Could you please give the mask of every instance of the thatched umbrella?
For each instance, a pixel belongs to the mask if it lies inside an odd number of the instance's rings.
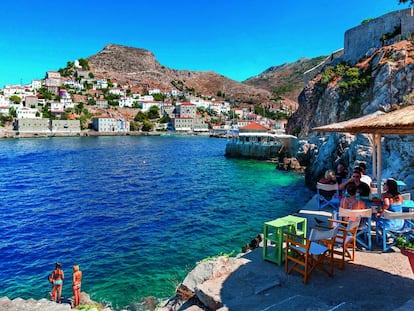
[[[360,133],[371,134],[373,138],[374,145],[373,160],[373,172],[378,181],[379,191],[381,195],[381,174],[382,170],[381,147],[381,136],[385,134],[414,135],[414,104],[389,113],[377,112],[359,118],[323,126],[314,128],[311,130],[322,132],[346,132],[354,134]]]

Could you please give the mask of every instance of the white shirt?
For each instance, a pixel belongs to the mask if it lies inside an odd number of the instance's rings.
[[[368,175],[364,175],[366,174],[360,176],[362,177],[360,178],[361,182],[363,182],[367,184],[371,187],[372,180],[370,176]]]

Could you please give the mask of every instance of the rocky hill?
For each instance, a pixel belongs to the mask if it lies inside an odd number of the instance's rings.
[[[305,86],[304,77],[305,72],[315,67],[325,60],[327,56],[322,56],[310,59],[303,58],[293,63],[287,63],[277,66],[273,66],[261,73],[242,82],[249,85],[259,88],[265,89],[271,92],[275,95],[280,95],[293,101],[297,101],[299,95]]]
[[[211,71],[208,72],[202,71],[178,70],[172,69],[162,65],[158,62],[152,52],[142,49],[112,44],[107,44],[103,50],[87,59],[92,71],[97,77],[101,76],[122,83],[128,84],[139,92],[156,87],[162,91],[169,91],[172,89],[215,97],[219,94],[224,98],[233,100],[237,102],[252,103],[265,103],[270,101],[272,95],[270,91],[235,81]]]

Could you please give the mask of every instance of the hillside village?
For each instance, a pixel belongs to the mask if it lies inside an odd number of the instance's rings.
[[[96,76],[89,68],[88,60],[81,59],[73,62],[68,62],[67,67],[54,71],[47,71],[44,79],[34,80],[29,85],[6,85],[0,91],[0,120],[4,137],[29,136],[69,136],[85,134],[121,134],[148,132],[204,133],[222,135],[230,131],[251,123],[256,122],[275,130],[283,131],[287,116],[292,112],[281,104],[279,110],[262,110],[257,113],[252,105],[235,105],[221,98],[219,93],[217,99],[211,96],[195,95],[190,92],[182,92],[172,85],[170,91],[162,91],[156,88],[145,90],[144,94],[135,93],[130,84],[123,84],[105,77],[102,73]],[[266,112],[269,117],[265,117]]]
[[[141,49],[109,44],[101,52],[86,59],[79,59],[56,71],[46,71],[44,79],[34,80],[29,85],[6,85],[0,91],[0,137],[112,134],[157,133],[170,131],[177,133],[204,133],[222,135],[254,122],[261,124],[274,131],[283,132],[285,128],[288,133],[306,137],[311,127],[337,121],[351,114],[332,114],[325,120],[324,114],[316,118],[313,111],[307,106],[313,101],[309,96],[309,88],[326,66],[335,66],[344,61],[351,65],[356,64],[358,60],[373,54],[381,48],[410,37],[414,30],[411,9],[389,13],[348,30],[344,38],[344,49],[336,52],[324,60],[316,58],[308,62],[296,62],[297,66],[302,68],[295,73],[288,64],[285,71],[281,70],[285,66],[273,67],[257,76],[240,83],[214,73],[171,69],[158,63],[152,53]],[[304,89],[297,80],[276,84],[275,80],[282,80],[282,76],[300,76],[299,72],[309,82]],[[354,109],[353,115],[370,113],[376,106],[374,101],[368,108]],[[283,97],[280,90],[287,90],[293,95],[302,90],[296,102],[291,98]],[[344,105],[336,105],[337,109],[347,108],[352,101],[345,101]],[[382,107],[382,110],[389,111],[390,107]]]

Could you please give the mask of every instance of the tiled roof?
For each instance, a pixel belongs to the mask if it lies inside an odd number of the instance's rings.
[[[239,127],[239,131],[247,132],[251,131],[256,132],[265,132],[269,131],[269,128],[266,127],[255,122],[253,122],[249,124],[240,128]]]

